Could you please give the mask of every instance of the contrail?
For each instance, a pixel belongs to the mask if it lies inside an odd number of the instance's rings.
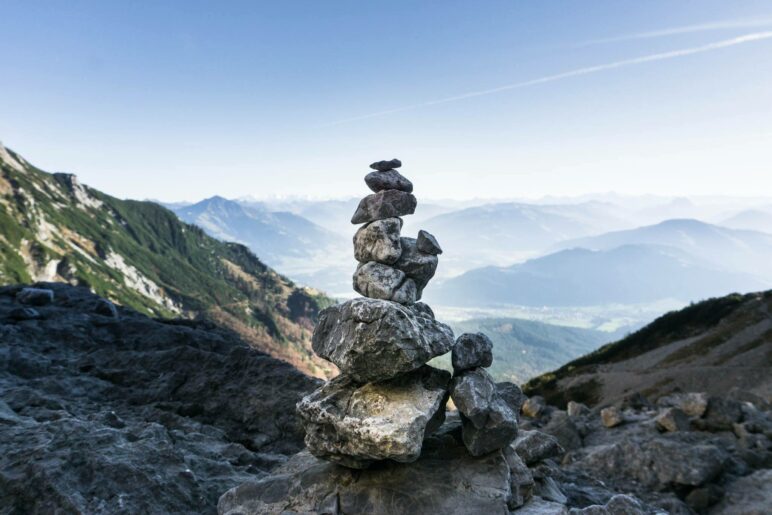
[[[730,20],[676,27],[610,37],[587,41],[573,46],[578,47],[583,47],[601,44],[643,39],[647,39],[698,32],[733,29],[742,29],[772,26],[772,18],[748,20]]]
[[[772,38],[772,31],[767,31],[748,34],[734,38],[711,43],[700,46],[654,54],[588,67],[580,68],[556,74],[488,89],[471,92],[444,98],[367,114],[336,121],[326,125],[326,127],[388,115],[411,110],[473,98],[560,80],[628,66],[688,56],[743,44]]]

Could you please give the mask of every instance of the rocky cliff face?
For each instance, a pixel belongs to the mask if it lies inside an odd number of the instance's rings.
[[[0,145],[0,284],[55,281],[87,286],[100,295],[149,315],[158,316],[206,317],[233,329],[257,348],[289,362],[310,375],[327,376],[334,372],[334,368],[310,352],[311,331],[318,311],[331,301],[317,292],[297,286],[268,267],[242,245],[222,242],[208,236],[198,227],[180,222],[173,213],[155,203],[120,200],[81,184],[73,174],[49,174],[37,169],[18,155]]]
[[[288,365],[256,350],[231,331],[203,321],[151,319],[128,308],[117,307],[84,289],[60,284],[38,284],[42,288],[53,291],[53,298],[13,286],[0,288],[0,513],[212,513],[222,492],[245,481],[263,476],[302,448],[303,434],[294,413],[295,403],[319,383]]]

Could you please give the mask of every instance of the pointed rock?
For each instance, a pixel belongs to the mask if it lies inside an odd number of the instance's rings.
[[[359,298],[326,309],[321,312],[312,339],[312,348],[317,355],[336,364],[342,373],[349,375],[359,382],[366,382],[384,380],[417,369],[434,357],[448,352],[453,344],[453,333],[450,327],[437,321],[418,305],[409,307],[389,301]]]
[[[442,250],[439,244],[434,236],[428,232],[424,230],[419,230],[417,240],[417,246],[420,251],[428,254],[437,255],[442,254]]]
[[[366,223],[387,218],[397,217],[414,213],[417,205],[417,199],[410,193],[398,190],[384,190],[377,193],[369,195],[361,200],[351,220],[351,224],[357,224]]]
[[[423,290],[434,275],[438,265],[438,260],[437,256],[421,252],[417,247],[416,239],[412,238],[402,237],[401,242],[402,253],[399,259],[393,266],[402,271],[415,282],[418,292],[417,299],[420,299]]]

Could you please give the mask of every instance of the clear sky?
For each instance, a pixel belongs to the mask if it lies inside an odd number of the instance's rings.
[[[2,59],[0,75],[0,140],[45,170],[74,172],[86,183],[120,197],[195,200],[217,194],[229,197],[287,195],[339,197],[365,194],[362,178],[372,160],[399,157],[420,198],[521,197],[615,191],[624,193],[772,195],[772,1],[394,1],[70,1],[0,0]]]

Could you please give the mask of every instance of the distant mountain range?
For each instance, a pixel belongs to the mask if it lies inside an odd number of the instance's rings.
[[[594,250],[608,250],[625,245],[657,245],[677,248],[703,261],[712,263],[722,269],[742,272],[772,280],[772,234],[745,230],[732,229],[691,219],[675,219],[665,221],[658,224],[627,230],[611,232],[596,236],[564,241],[556,247],[564,249],[578,247]]]
[[[245,204],[215,196],[191,205],[173,208],[174,212],[184,221],[199,226],[212,236],[224,241],[238,242],[247,246],[264,261],[274,267],[293,259],[311,259],[315,255],[339,249],[349,243],[345,238],[312,222],[304,217],[289,212],[271,211],[259,204]]]
[[[751,209],[742,211],[722,221],[721,225],[732,228],[758,231],[772,234],[772,206],[768,209]]]
[[[664,315],[645,327],[617,342],[606,345],[595,351],[565,364],[556,370],[534,378],[525,385],[524,391],[529,395],[542,395],[551,403],[563,406],[570,400],[595,405],[609,405],[635,393],[654,398],[674,392],[703,392],[722,396],[735,387],[767,398],[772,390],[772,375],[769,370],[772,358],[772,295],[771,291],[713,298]]]
[[[143,313],[159,317],[204,317],[235,330],[257,348],[288,361],[309,374],[324,375],[332,373],[333,367],[310,352],[310,336],[318,311],[332,301],[316,291],[299,287],[267,266],[243,245],[209,237],[201,228],[181,222],[174,213],[155,203],[117,199],[79,183],[74,174],[48,174],[34,167],[17,154],[0,146],[0,284],[42,281],[61,281],[88,287],[98,294]]]
[[[608,250],[568,249],[508,267],[488,267],[476,269],[446,281],[431,291],[427,290],[426,297],[430,303],[435,299],[443,304],[464,306],[513,304],[531,306],[577,306],[616,303],[631,304],[671,298],[686,301],[739,290],[748,291],[764,287],[765,281],[747,274],[722,270],[679,249],[667,246],[639,244],[619,246]]]
[[[572,359],[585,354],[614,339],[619,334],[586,329],[555,325],[536,321],[513,318],[479,318],[450,324],[457,336],[466,332],[484,332],[493,342],[494,362],[488,370],[497,381],[510,381],[520,384],[537,375],[557,367]],[[450,355],[437,358],[436,363],[450,369]]]

